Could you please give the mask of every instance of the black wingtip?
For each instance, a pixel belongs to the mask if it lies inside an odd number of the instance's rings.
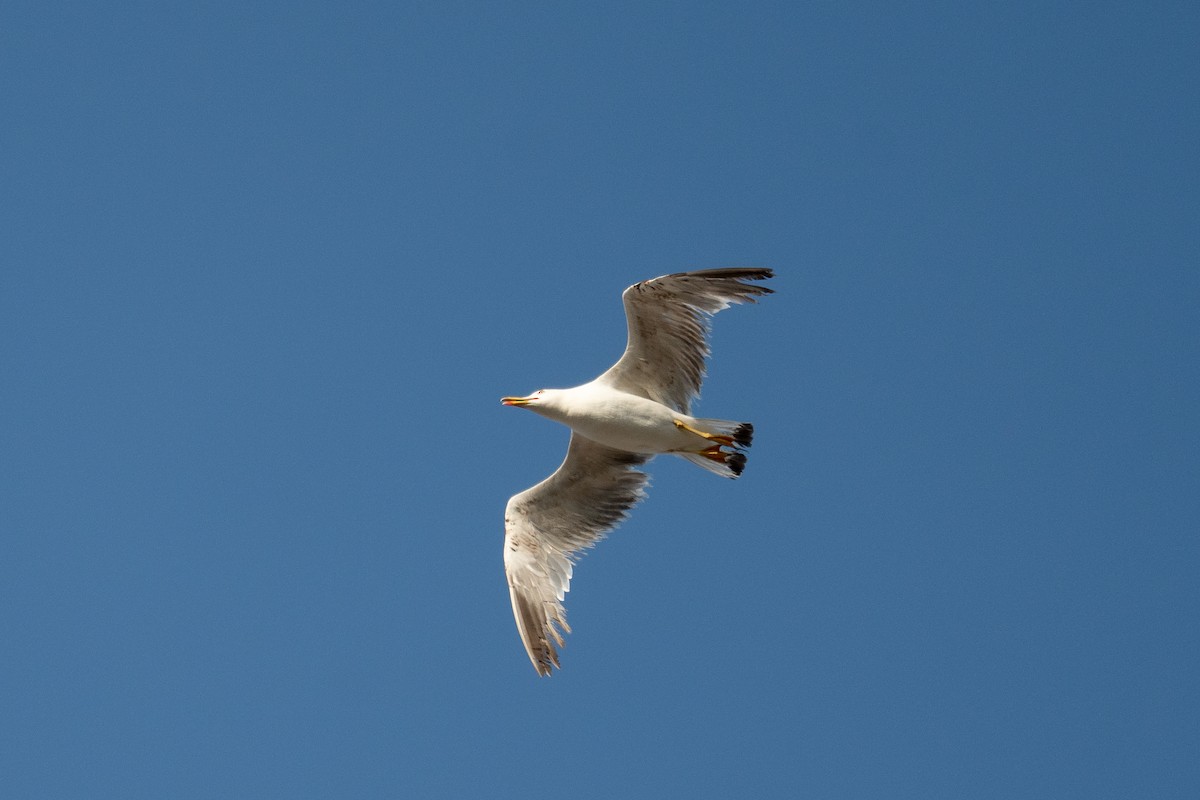
[[[752,423],[741,423],[734,431],[733,436],[735,445],[742,448],[749,448],[752,443],[754,430]]]
[[[741,453],[732,453],[727,456],[725,462],[732,472],[735,478],[741,475],[745,467],[747,459],[745,455]]]

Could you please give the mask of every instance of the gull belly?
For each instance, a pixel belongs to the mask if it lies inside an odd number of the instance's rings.
[[[693,422],[692,418],[655,401],[595,383],[590,383],[564,391],[560,408],[564,414],[560,420],[580,435],[611,448],[635,453],[654,454],[700,449],[706,441],[678,427],[674,421]]]

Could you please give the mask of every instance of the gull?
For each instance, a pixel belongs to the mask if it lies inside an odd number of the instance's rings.
[[[760,268],[726,268],[671,274],[634,284],[622,293],[628,328],[627,348],[616,364],[591,382],[568,389],[541,389],[525,397],[502,397],[503,405],[525,408],[572,428],[566,458],[551,476],[509,499],[505,512],[504,562],[517,629],[537,673],[544,677],[560,666],[556,646],[563,646],[563,633],[570,633],[562,603],[569,586],[575,560],[624,520],[631,508],[644,497],[648,476],[636,468],[658,454],[676,454],[722,477],[735,478],[742,473],[754,431],[750,423],[690,416],[690,405],[698,396],[705,372],[711,316],[735,303],[751,302],[773,290],[750,282],[773,277],[772,270]]]

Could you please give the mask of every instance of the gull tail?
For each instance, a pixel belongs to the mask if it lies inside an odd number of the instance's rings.
[[[753,425],[749,423],[707,418],[697,418],[694,425],[705,432],[729,441],[714,444],[698,452],[677,452],[680,456],[693,463],[723,477],[734,479],[742,474],[747,460],[745,452],[751,445],[753,437]]]

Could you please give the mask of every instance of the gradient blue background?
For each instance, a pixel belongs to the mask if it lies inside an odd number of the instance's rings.
[[[10,3],[0,16],[0,789],[10,798],[427,797],[1195,798],[1200,795],[1200,147],[1200,10],[1195,3],[224,3]],[[582,561],[567,606],[573,626],[559,675],[538,680],[516,636],[500,561],[504,502],[558,466],[566,430],[497,402],[501,395],[584,382],[608,366],[623,348],[622,288],[661,273],[732,265],[772,266],[777,295],[721,314],[700,413],[753,420],[759,433],[744,479],[726,482],[675,459],[654,461],[652,493],[628,523]]]

